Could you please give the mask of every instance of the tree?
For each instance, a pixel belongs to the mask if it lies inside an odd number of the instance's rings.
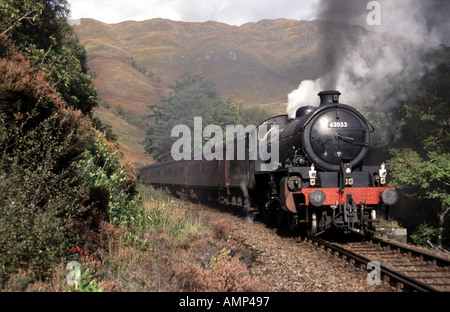
[[[450,212],[450,194],[447,192],[450,185],[450,153],[441,154],[436,152],[429,152],[425,157],[421,157],[418,152],[408,148],[396,149],[390,150],[394,157],[388,161],[394,180],[393,185],[403,189],[410,193],[410,195],[418,198],[435,199],[440,201],[441,209],[438,215],[439,225],[439,229],[437,237],[437,244],[442,247],[446,219]]]
[[[393,179],[392,185],[403,189],[412,196],[422,198],[438,200],[440,204],[440,211],[438,215],[439,230],[437,237],[437,244],[442,247],[445,229],[446,219],[450,214],[450,197],[449,193],[450,179],[450,91],[448,87],[450,83],[450,48],[442,46],[428,56],[430,60],[434,65],[433,70],[426,74],[419,87],[411,91],[409,95],[396,112],[397,116],[402,116],[401,121],[405,124],[402,129],[405,139],[402,147],[390,151],[393,157],[388,163]]]
[[[0,30],[1,28],[0,36],[5,36],[9,35],[8,33],[14,32],[23,25],[23,22],[27,21],[30,23],[34,23],[42,12],[43,7],[41,3],[31,0],[26,1],[4,1],[0,2]]]
[[[193,134],[194,117],[203,117],[202,122],[204,126],[214,124],[220,126],[224,129],[225,125],[233,125],[239,122],[239,118],[241,110],[241,104],[232,99],[222,99],[213,81],[199,75],[195,75],[188,73],[181,76],[182,80],[176,81],[175,85],[169,87],[174,91],[164,101],[166,104],[162,107],[151,107],[155,109],[153,123],[148,124],[145,148],[147,152],[158,162],[171,159],[171,149],[172,145],[178,138],[171,138],[171,131],[174,126],[179,125],[186,125],[191,128]]]
[[[96,91],[92,83],[92,78],[87,75],[87,55],[84,47],[80,44],[76,35],[68,23],[66,18],[69,12],[67,0],[2,0],[0,4],[0,33],[9,38],[18,49],[33,62],[34,66],[48,73],[60,96],[72,107],[80,110],[85,114],[90,114],[93,108],[98,106],[98,101]]]

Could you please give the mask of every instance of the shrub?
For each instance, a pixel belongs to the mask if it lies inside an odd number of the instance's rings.
[[[205,277],[206,281],[206,291],[233,292],[238,292],[261,291],[262,285],[258,277],[251,277],[246,266],[237,256],[231,257],[230,255],[230,251],[224,248],[220,252],[218,256],[211,258],[211,265],[210,269],[206,271]]]
[[[80,165],[83,169],[84,174],[87,178],[86,183],[91,187],[92,193],[91,199],[94,204],[104,206],[108,213],[109,221],[114,225],[125,224],[130,223],[137,226],[139,225],[142,212],[142,202],[137,187],[136,180],[133,174],[133,168],[121,161],[118,151],[111,147],[103,134],[99,133],[95,142],[86,152],[83,159],[80,161]]]
[[[421,224],[420,224],[416,231],[411,236],[412,241],[416,244],[420,245],[421,246],[429,246],[427,242],[430,241],[434,241],[437,235],[439,230],[433,226],[429,226],[425,223]]]
[[[10,275],[21,269],[28,272],[33,280],[48,279],[52,274],[53,268],[65,258],[65,252],[74,246],[94,247],[100,243],[100,225],[108,213],[113,224],[135,223],[142,207],[132,169],[121,161],[115,147],[110,145],[103,135],[93,129],[91,120],[80,112],[71,110],[60,98],[43,73],[36,69],[19,53],[10,46],[4,46],[0,43],[0,111],[0,285],[5,285]]]
[[[0,144],[3,148],[4,157],[0,169],[2,180],[0,184],[0,240],[1,252],[0,259],[1,271],[0,282],[4,282],[10,273],[14,272],[19,268],[30,269],[37,279],[48,275],[51,266],[58,261],[62,251],[67,248],[77,240],[78,226],[87,216],[92,216],[92,211],[86,201],[89,191],[87,187],[82,184],[76,155],[71,160],[67,155],[67,151],[72,149],[74,141],[73,135],[59,131],[55,131],[54,124],[60,125],[72,118],[65,112],[61,112],[59,116],[66,115],[67,119],[63,118],[59,121],[52,117],[40,123],[36,128],[25,133],[14,127],[9,127],[18,134],[14,147],[7,150],[8,143],[12,140],[4,139]]]
[[[89,115],[98,102],[91,78],[86,75],[86,54],[63,16],[68,13],[64,0],[53,5],[32,2],[25,5],[17,1],[10,1],[5,4],[1,3],[0,68],[0,287],[14,284],[13,288],[26,289],[32,281],[38,285],[42,282],[51,280],[66,259],[66,252],[73,246],[90,248],[104,243],[100,230],[107,213],[114,224],[139,224],[139,214],[142,209],[131,167],[122,162],[116,150],[102,135],[92,128],[93,122]],[[95,289],[99,289],[98,285],[87,284]],[[91,271],[83,276],[88,279]],[[115,286],[104,283],[106,288]],[[40,23],[30,22],[36,18]],[[29,18],[18,18],[30,14]]]
[[[0,284],[4,284],[10,274],[20,269],[30,270],[35,278],[49,277],[51,266],[57,262],[62,251],[77,239],[76,223],[80,222],[92,212],[87,204],[89,189],[82,183],[83,179],[78,165],[86,146],[92,143],[90,124],[80,113],[68,110],[42,74],[34,70],[29,62],[16,51],[7,49],[2,51],[7,57],[0,59],[0,228]]]

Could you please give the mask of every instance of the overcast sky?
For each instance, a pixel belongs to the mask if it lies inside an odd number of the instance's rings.
[[[93,18],[106,23],[117,23],[128,20],[133,20],[140,21],[159,17],[178,21],[201,22],[213,20],[239,26],[248,22],[256,22],[263,19],[286,18],[300,20],[310,20],[315,18],[314,14],[318,0],[68,0],[71,7],[72,15],[72,19],[85,18]]]

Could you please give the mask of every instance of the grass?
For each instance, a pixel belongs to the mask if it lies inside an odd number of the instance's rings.
[[[197,205],[179,200],[163,190],[141,185],[140,189],[143,205],[142,222],[137,228],[130,225],[117,227],[105,222],[101,226],[101,231],[98,237],[98,250],[85,251],[73,247],[72,252],[55,267],[50,279],[31,283],[29,273],[21,271],[11,277],[2,291],[101,291],[105,292],[124,291],[262,291],[263,287],[259,278],[250,275],[248,268],[254,264],[243,239],[235,229],[221,220],[208,220]],[[83,278],[77,288],[67,285],[67,273],[66,266],[69,261],[79,261]]]
[[[193,204],[189,204],[178,200],[168,195],[166,191],[165,191],[147,186],[141,186],[140,190],[143,197],[145,215],[148,228],[159,229],[165,233],[178,240],[183,241],[189,234],[201,232],[204,227],[204,225],[195,209]]]
[[[382,217],[379,218],[380,222],[376,224],[376,227],[379,228],[402,228],[402,227],[399,223],[398,225],[398,221],[394,220],[387,220]]]

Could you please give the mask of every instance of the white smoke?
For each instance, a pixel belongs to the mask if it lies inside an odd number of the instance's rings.
[[[310,80],[306,80],[302,81],[297,89],[293,91],[288,95],[288,99],[287,114],[291,117],[295,117],[296,111],[299,107],[303,106],[310,105],[314,106],[319,104],[319,100],[317,94],[321,91],[322,87],[320,83],[320,77],[317,81]]]
[[[429,14],[429,2],[417,0],[393,1],[387,0],[379,1],[381,9],[381,25],[368,26],[365,17],[369,11],[364,7],[355,10],[354,1],[348,0],[338,0],[334,1],[322,1],[321,10],[322,17],[325,21],[322,31],[322,49],[329,50],[324,53],[325,74],[316,80],[305,80],[300,83],[299,87],[288,95],[288,101],[287,112],[290,117],[295,117],[296,110],[303,105],[319,105],[317,93],[323,90],[331,89],[341,91],[341,102],[354,106],[359,107],[372,103],[376,97],[388,91],[395,85],[396,89],[395,99],[390,102],[393,106],[404,94],[408,87],[425,73],[426,67],[422,57],[427,48],[436,47],[440,42],[439,34],[442,33],[438,25],[433,25],[425,14]],[[345,18],[358,25],[351,27],[347,24],[333,23],[344,19],[334,11],[338,5]],[[328,57],[328,52],[333,57]]]

